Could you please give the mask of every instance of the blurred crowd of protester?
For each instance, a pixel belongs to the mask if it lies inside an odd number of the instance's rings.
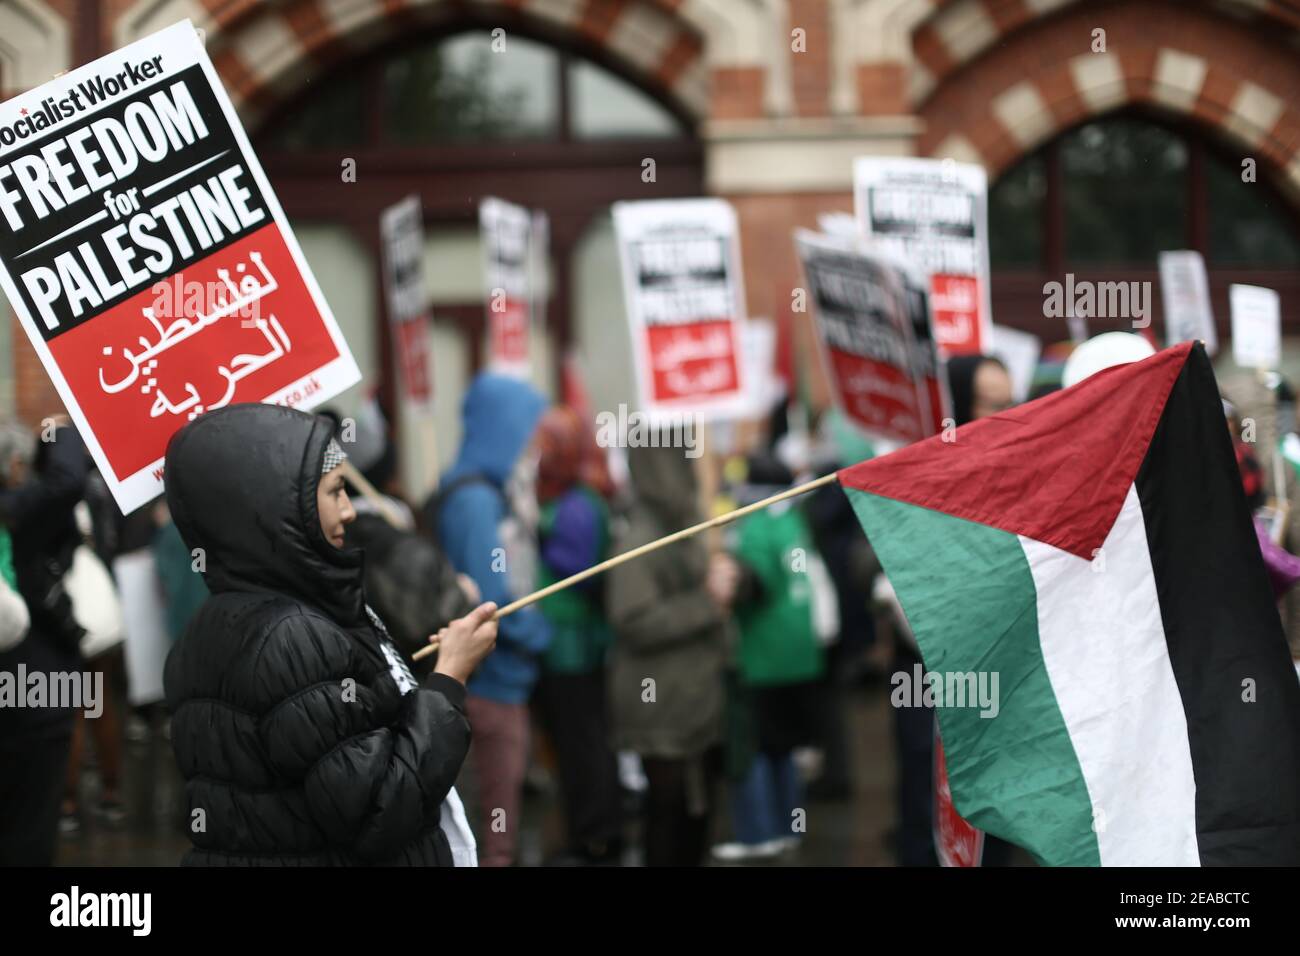
[[[807,831],[808,800],[850,800],[856,779],[845,698],[856,687],[923,664],[907,624],[841,489],[833,484],[744,517],[724,530],[680,540],[501,619],[497,647],[466,685],[473,740],[463,781],[484,866],[518,862],[519,822],[530,765],[545,763],[558,783],[565,835],[547,863],[682,865],[779,857],[797,850]],[[696,460],[668,433],[654,447],[602,448],[591,423],[571,407],[551,406],[523,380],[482,373],[463,397],[463,443],[429,499],[407,503],[397,481],[398,448],[378,403],[368,401],[354,421],[326,411],[350,460],[378,495],[358,493],[346,545],[364,548],[366,597],[408,659],[449,622],[487,599],[501,605],[684,527],[890,449],[864,440],[837,411],[815,414],[782,400],[767,420],[742,430],[718,428],[732,446]],[[122,518],[68,421],[47,419],[40,434],[12,422],[0,424],[0,672],[107,672],[102,714],[89,721],[74,707],[0,708],[0,864],[53,863],[59,830],[75,835],[85,814],[80,773],[88,738],[95,746],[99,779],[90,812],[109,825],[122,822],[123,723],[161,728],[163,659],[203,599],[202,557],[187,550],[161,502]],[[1300,658],[1300,564],[1290,553],[1300,542],[1300,447],[1292,390],[1277,377],[1243,376],[1225,384],[1225,413],[1294,657]],[[900,865],[935,865],[931,812],[934,710],[893,708],[896,782],[892,851]],[[1011,378],[995,358],[963,355],[946,363],[956,426],[1013,406]],[[990,837],[985,864],[1009,863],[1015,849]],[[430,671],[430,658],[413,666],[418,678]]]

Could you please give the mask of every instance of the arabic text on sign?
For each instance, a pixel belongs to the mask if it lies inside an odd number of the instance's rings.
[[[150,412],[151,417],[188,412],[191,420],[205,411],[223,407],[233,398],[237,382],[291,351],[291,343],[276,315],[266,319],[257,318],[253,323],[272,348],[264,354],[240,353],[216,369],[227,381],[226,389],[220,397],[205,402],[194,385],[187,381],[185,388],[188,398],[178,402],[171,400],[158,385],[159,356],[226,317],[244,312],[278,288],[278,282],[264,263],[261,253],[253,251],[248,255],[261,277],[254,276],[246,263],[236,263],[234,273],[225,268],[216,269],[218,277],[227,290],[226,296],[211,312],[177,319],[164,327],[152,308],[143,308],[142,313],[157,333],[157,342],[151,342],[143,336],[138,338],[139,349],[105,347],[104,354],[110,365],[122,366],[122,360],[131,367],[126,375],[110,383],[102,366],[99,371],[100,389],[109,394],[116,394],[133,385],[144,375],[145,381],[139,388],[142,394],[156,393]]]

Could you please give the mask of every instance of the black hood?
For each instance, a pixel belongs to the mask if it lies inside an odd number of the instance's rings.
[[[986,363],[1003,364],[1000,360],[992,356],[976,354],[968,354],[950,357],[947,361],[947,371],[955,425],[961,426],[973,421],[973,410],[975,377],[980,367]]]
[[[341,625],[350,626],[365,620],[361,549],[336,549],[326,539],[320,527],[316,497],[326,447],[333,429],[326,419],[270,404],[239,404],[208,413],[183,428],[170,440],[165,459],[166,498],[174,521],[188,548],[205,550],[205,579],[211,592],[246,591],[283,594],[319,608]]]

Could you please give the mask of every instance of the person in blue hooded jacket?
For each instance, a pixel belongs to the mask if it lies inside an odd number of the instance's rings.
[[[463,400],[463,439],[456,461],[442,479],[440,491],[426,503],[426,516],[448,558],[458,570],[473,579],[484,600],[503,606],[533,590],[535,581],[537,504],[533,486],[537,456],[532,440],[547,403],[527,382],[486,372],[474,378]],[[550,642],[549,624],[535,607],[527,607],[500,620],[497,650],[482,662],[468,684],[467,709],[473,733],[470,760],[474,768],[481,825],[480,866],[507,866],[513,864],[518,842],[521,796],[529,746],[528,701],[538,677],[540,658]]]

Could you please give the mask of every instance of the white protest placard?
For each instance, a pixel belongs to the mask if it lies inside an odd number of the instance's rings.
[[[1184,341],[1202,341],[1208,354],[1213,355],[1217,352],[1217,335],[1210,298],[1207,272],[1202,254],[1193,250],[1160,251],[1158,261],[1166,335],[1166,345],[1171,346]]]
[[[938,417],[931,405],[931,384],[935,382],[935,368],[918,369],[915,329],[905,276],[888,260],[870,254],[858,244],[797,229],[795,239],[816,322],[821,354],[836,405],[863,431],[873,436],[907,443],[937,432]],[[924,290],[916,288],[916,309],[925,312]]]
[[[745,414],[747,397],[740,331],[746,320],[736,216],[730,204],[718,198],[615,203],[612,214],[619,245],[625,297],[638,380],[640,408],[646,415],[690,413],[704,420],[739,417]]]
[[[992,345],[989,353],[1003,362],[1011,379],[1013,395],[1017,402],[1025,401],[1031,387],[1041,352],[1041,342],[1037,336],[1015,329],[995,324],[992,329]]]
[[[862,236],[862,229],[854,214],[837,211],[818,214],[817,219],[818,228],[825,235],[840,238],[855,239]]]
[[[423,247],[424,241],[422,209],[419,197],[412,195],[387,208],[381,213],[380,226],[385,298],[407,399],[415,404],[426,404],[432,397],[431,358],[429,353],[427,319],[427,293],[424,277]]]
[[[489,196],[479,203],[479,220],[485,258],[486,311],[488,330],[488,367],[495,371],[524,378],[529,376],[533,294],[530,281],[535,271],[535,255],[532,242],[533,216],[527,208]]]
[[[353,385],[361,375],[192,24],[183,21],[0,104],[0,282],[123,513],[129,512],[162,493],[165,445],[176,430],[203,413],[232,403],[265,402],[311,408]]]
[[[741,328],[742,353],[748,392],[748,408],[745,418],[759,419],[769,414],[785,393],[784,381],[776,374],[775,366],[777,343],[775,323],[765,319],[750,319]]]
[[[1229,287],[1233,356],[1234,360],[1240,367],[1271,370],[1278,367],[1281,357],[1281,337],[1280,304],[1277,292],[1271,289],[1247,285],[1234,284]]]
[[[987,176],[982,166],[937,159],[886,157],[859,157],[854,164],[855,209],[860,228],[879,252],[924,274],[928,278],[934,335],[941,355],[974,354],[986,352],[991,335],[991,317],[987,212]]]
[[[430,323],[427,288],[424,273],[424,237],[422,205],[419,196],[411,195],[383,210],[379,216],[384,289],[390,328],[402,385],[396,412],[397,439],[404,452],[400,457],[404,490],[410,500],[421,500],[437,485],[438,461],[433,411],[433,358],[430,343]]]
[[[929,290],[924,274],[915,269],[894,266],[902,293],[902,314],[908,326],[908,338],[912,359],[912,374],[924,399],[923,405],[928,412],[927,435],[942,431],[951,412],[951,401],[946,373],[943,366],[934,330]],[[857,238],[854,245],[862,246],[862,238]],[[889,261],[881,257],[881,263]]]
[[[390,322],[405,322],[426,316],[427,295],[423,272],[423,226],[421,202],[418,196],[411,195],[381,211],[380,230],[382,243],[384,288]]]

